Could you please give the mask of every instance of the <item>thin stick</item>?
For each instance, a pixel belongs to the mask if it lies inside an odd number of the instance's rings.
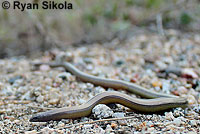
[[[161,36],[165,36],[165,34],[163,28],[162,18],[162,14],[158,14],[156,18],[157,27],[158,31]]]
[[[87,122],[79,123],[71,125],[65,126],[65,128],[69,128],[82,125],[87,124],[91,124],[99,122],[112,121],[122,120],[131,119],[135,117],[136,116],[130,116],[128,117],[117,118],[105,119],[98,120]]]
[[[31,101],[26,100],[28,101],[24,100],[7,100],[5,99],[1,101],[3,103],[1,104],[0,105],[16,104],[29,104]]]

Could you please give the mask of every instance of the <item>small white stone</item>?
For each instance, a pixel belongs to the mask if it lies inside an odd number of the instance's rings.
[[[191,120],[190,119],[189,124],[193,127],[197,126],[197,121],[195,120]]]
[[[125,114],[120,112],[117,112],[113,114],[112,117],[116,118],[120,118],[124,117]]]
[[[109,133],[114,130],[112,129],[111,125],[107,125],[106,129],[106,133]]]
[[[43,127],[45,128],[41,129],[41,132],[44,133],[53,133],[53,129],[52,129],[48,127]]]
[[[3,90],[1,90],[1,93],[5,95],[12,95],[13,93],[14,92],[12,87],[10,86],[6,86],[8,87],[3,88]]]
[[[98,127],[95,133],[101,134],[105,134],[105,130],[102,129],[104,128]]]
[[[165,112],[165,118],[168,120],[173,120],[174,118],[173,114],[171,113],[173,112]]]
[[[154,73],[151,69],[147,69],[146,72],[147,75],[151,77],[154,77],[155,74]]]
[[[95,94],[101,93],[106,91],[105,90],[105,89],[99,86],[94,88]]]
[[[173,59],[170,57],[166,57],[162,58],[162,61],[168,64],[172,64],[173,63]]]
[[[152,121],[148,121],[146,125],[148,126],[152,126],[153,124],[153,122]]]
[[[35,91],[34,94],[36,96],[40,96],[41,94],[41,92],[39,91]]]
[[[184,86],[180,86],[180,88],[179,86],[177,90],[178,94],[187,94],[188,92],[188,91]]]
[[[91,127],[94,125],[91,124],[85,124],[83,127],[87,129],[93,128]]]
[[[165,81],[163,82],[162,83],[162,91],[165,93],[169,93],[171,87],[169,81]]]
[[[58,124],[58,127],[64,127],[65,125],[65,123],[61,122]]]
[[[126,114],[121,112],[117,112],[112,115],[114,118],[121,118],[126,117],[124,115]],[[127,121],[125,120],[118,120],[118,123],[121,125],[127,125]]]
[[[17,90],[17,92],[22,93],[22,94],[26,92],[27,89],[23,86],[19,87]]]
[[[87,70],[93,70],[94,69],[93,65],[89,65],[85,68],[87,68]]]
[[[47,89],[45,90],[49,90],[53,88],[52,87],[47,85],[45,88]]]
[[[188,134],[196,134],[196,132],[190,131],[189,130]]]
[[[15,80],[15,81],[13,85],[13,87],[17,87],[22,86],[22,85],[24,81],[23,79],[19,79]]]
[[[151,128],[148,128],[147,132],[153,132],[155,130],[152,126]]]
[[[62,78],[58,77],[56,77],[55,82],[58,83],[62,83],[63,82]]]
[[[191,104],[196,104],[197,102],[194,96],[192,95],[188,95],[188,104],[193,105]]]
[[[41,95],[37,97],[36,101],[40,103],[44,101],[44,96]]]
[[[87,101],[83,99],[79,99],[79,103],[82,104],[86,102],[87,102]]]
[[[113,111],[107,106],[103,104],[100,104],[96,106],[92,109],[92,114],[93,112],[95,117],[100,119],[105,118],[107,118],[113,115]]]
[[[20,120],[14,120],[13,122],[17,124],[21,123],[20,122]]]
[[[40,71],[49,71],[50,69],[49,65],[44,65],[46,64],[42,65],[39,67]]]
[[[31,100],[32,96],[32,95],[31,91],[27,91],[21,98],[23,100]]]
[[[173,124],[177,125],[175,126],[180,126],[182,122],[179,118],[175,118],[173,121]]]
[[[192,68],[186,68],[182,70],[182,74],[186,76],[186,77],[197,78],[198,78],[198,76],[194,71]]]
[[[164,69],[168,67],[167,66],[164,62],[160,61],[156,61],[155,63],[160,69]]]
[[[60,93],[55,90],[57,89],[52,89],[52,91],[50,91],[49,95],[50,93],[50,97],[49,102],[51,104],[58,104],[60,102],[61,98],[61,94]]]

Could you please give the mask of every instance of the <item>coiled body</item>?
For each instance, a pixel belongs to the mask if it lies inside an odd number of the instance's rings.
[[[156,112],[161,111],[172,108],[179,107],[185,107],[187,106],[187,102],[186,98],[181,98],[176,96],[158,93],[148,90],[135,84],[119,80],[108,79],[100,78],[95,76],[89,75],[79,70],[69,63],[64,62],[66,63],[35,63],[34,65],[48,64],[49,66],[54,67],[63,67],[68,71],[75,75],[80,79],[85,82],[87,82],[104,87],[109,87],[115,89],[123,89],[138,95],[144,98],[151,98],[149,99],[141,99],[133,98],[125,94],[124,94],[117,92],[105,92],[98,95],[89,100],[88,102],[82,105],[78,106],[64,108],[60,108],[41,113],[31,118],[30,121],[43,121],[56,120],[73,118],[77,118],[90,115],[93,107],[97,105],[97,104],[101,104],[118,103],[128,107],[137,111],[146,112]]]

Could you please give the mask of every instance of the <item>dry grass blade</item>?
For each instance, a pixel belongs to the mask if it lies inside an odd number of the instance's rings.
[[[112,121],[122,120],[131,119],[135,117],[136,116],[130,116],[128,117],[116,118],[104,119],[98,120],[87,122],[79,123],[71,125],[66,126],[65,128],[69,128],[82,125],[87,124],[91,124],[99,122]]]

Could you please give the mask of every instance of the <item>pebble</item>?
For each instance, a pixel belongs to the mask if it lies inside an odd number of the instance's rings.
[[[117,112],[113,114],[112,117],[117,118],[121,118],[125,117],[125,113],[119,112]]]
[[[91,64],[87,65],[86,69],[89,70],[93,70],[94,69],[93,65],[89,65]]]
[[[170,92],[171,86],[169,82],[170,81],[163,81],[162,84],[162,91],[165,93],[169,94]]]
[[[47,133],[47,134],[55,132],[54,131],[54,130],[48,127],[43,127],[45,128],[41,129],[42,134],[43,133]]]
[[[86,57],[87,58],[83,58],[83,61],[88,64],[92,63],[92,58]]]
[[[79,103],[82,104],[86,103],[87,101],[83,99],[79,99]]]
[[[188,91],[184,86],[180,86],[179,88],[178,86],[177,92],[179,95],[183,94],[187,94],[188,92]]]
[[[14,120],[13,122],[17,124],[21,123],[20,122],[20,120]]]
[[[114,130],[117,126],[117,124],[115,123],[111,123],[111,126]]]
[[[182,121],[178,118],[174,118],[173,122],[175,125],[179,127],[181,125]]]
[[[200,96],[200,94],[192,88],[191,87],[188,93],[189,94],[195,97],[195,98],[199,98],[197,97]]]
[[[182,71],[182,73],[183,77],[190,78],[194,78],[194,79],[198,78],[198,76],[194,71],[192,68],[184,68]]]
[[[158,81],[153,81],[152,84],[154,87],[162,87],[162,82]]]
[[[153,133],[155,129],[152,127],[150,128],[148,128],[147,131],[148,132],[152,133],[152,131]]]
[[[43,64],[45,65],[40,65],[39,69],[41,70],[39,71],[44,71],[45,72],[50,70],[50,69],[49,65],[47,65]]]
[[[83,128],[90,129],[93,127],[93,124],[85,124],[83,127]]]
[[[33,131],[26,131],[25,134],[36,134],[38,132],[35,130],[31,130]]]
[[[194,89],[198,92],[200,92],[200,81],[196,82],[199,84],[195,84],[196,88]],[[1,87],[1,86],[0,85],[0,87]]]
[[[195,112],[200,113],[200,105],[195,105],[193,109]]]
[[[58,74],[58,77],[64,79],[62,80],[73,81],[73,77],[72,77],[71,73],[65,72]]]
[[[162,70],[161,71],[161,72],[165,72],[167,76],[168,75],[171,74],[176,74],[174,75],[180,76],[181,74],[181,68],[180,68],[176,66],[168,66],[168,67]]]
[[[50,85],[53,83],[53,80],[50,78],[45,78],[43,82],[45,83],[43,84]]]
[[[174,120],[175,117],[174,117],[172,112],[165,112],[165,119],[170,120]]]
[[[73,61],[74,57],[73,53],[71,52],[67,52],[65,53],[66,59],[65,60],[69,62]]]
[[[14,81],[16,82],[13,83],[13,87],[18,87],[23,86],[23,84],[24,80],[22,79],[18,79]]]
[[[56,56],[56,61],[58,62],[69,61],[69,62],[73,61],[74,57],[73,53],[71,52],[62,52],[64,53],[58,52],[58,54]]]
[[[100,134],[105,134],[105,130],[102,129],[104,128],[98,127],[96,131],[95,132],[95,133]]]
[[[173,115],[176,117],[183,116],[184,116],[184,114],[182,108],[176,108],[174,111]]]
[[[6,86],[8,87],[3,88],[1,92],[3,92],[1,93],[9,96],[13,95],[13,88],[10,86]]]
[[[196,132],[192,131],[190,131],[186,133],[190,134],[196,134]]]
[[[113,130],[111,126],[112,125],[107,125],[105,130],[107,134],[108,133],[111,133]]]
[[[187,99],[188,97],[188,104],[193,105],[191,104],[196,104],[197,102],[194,96],[192,95],[188,95]]]
[[[34,92],[35,97],[36,96],[40,96],[41,94],[41,92],[36,90]]]
[[[63,81],[63,79],[59,77],[57,77],[56,76],[55,81],[54,83],[58,84],[56,83],[62,83]]]
[[[195,120],[190,120],[189,123],[192,127],[196,127],[197,125],[197,121]]]
[[[39,95],[36,100],[36,101],[40,103],[44,101],[44,96],[40,95]]]
[[[49,103],[52,104],[58,104],[60,102],[61,98],[61,96],[58,92],[54,91],[50,91],[49,95],[50,94],[51,94],[49,99]]]
[[[93,114],[95,118],[101,119],[111,117],[114,113],[109,107],[103,104],[99,104],[93,108],[92,111]]]
[[[31,100],[32,99],[32,95],[31,91],[27,91],[24,95],[21,96],[21,99],[24,100]]]
[[[105,89],[99,86],[95,87],[94,90],[95,94],[97,94],[107,91]]]
[[[38,126],[45,125],[47,123],[43,122],[31,122],[31,125],[34,126]]]
[[[125,117],[125,113],[119,112],[117,112],[112,115],[114,118],[121,118]],[[127,125],[127,121],[125,120],[118,120],[118,123],[121,125]]]
[[[58,127],[64,127],[65,125],[65,123],[61,122],[59,122],[58,125]]]
[[[20,76],[17,76],[13,77],[8,80],[9,83],[12,84],[17,80],[22,78],[22,76],[18,75]]]
[[[163,63],[165,62],[160,61],[156,61],[155,64],[162,70],[166,68],[167,68],[167,64]]]
[[[192,84],[185,84],[184,86],[189,89],[190,88],[192,88]]]
[[[164,63],[172,65],[170,64],[173,64],[173,60],[172,57],[165,57],[161,59]]]
[[[20,86],[17,90],[18,93],[22,94],[26,93],[26,89],[27,90],[25,86]]]

